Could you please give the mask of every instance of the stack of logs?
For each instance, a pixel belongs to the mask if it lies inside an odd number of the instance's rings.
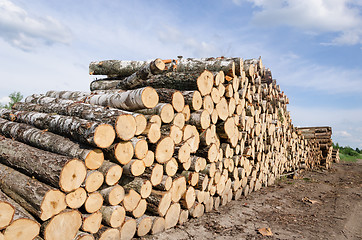
[[[130,239],[134,236],[143,236],[149,233],[154,234],[183,223],[190,217],[198,217],[232,200],[272,184],[282,173],[294,171],[311,155],[310,145],[293,126],[287,109],[288,99],[273,79],[270,70],[264,67],[260,58],[247,60],[236,58],[185,59],[181,58],[174,60],[134,61],[110,61],[94,62],[90,64],[90,74],[107,75],[106,79],[97,80],[91,83],[91,92],[50,91],[42,95],[31,95],[23,102],[16,103],[11,110],[0,109],[0,209],[0,238],[11,239],[68,239]]]
[[[333,143],[331,138],[332,134],[332,128],[327,126],[323,127],[299,127],[298,130],[308,142],[312,151],[309,153],[314,156],[307,159],[309,159],[306,164],[307,168],[312,168],[316,166],[322,166],[328,169],[330,168],[333,161],[334,161],[332,155],[333,150],[332,143]],[[338,157],[339,159],[339,152]]]

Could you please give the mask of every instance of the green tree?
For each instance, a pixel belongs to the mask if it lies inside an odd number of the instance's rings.
[[[10,101],[9,103],[4,105],[0,105],[0,108],[4,108],[11,109],[13,105],[17,102],[21,101],[23,97],[23,95],[19,92],[14,92],[9,95]]]

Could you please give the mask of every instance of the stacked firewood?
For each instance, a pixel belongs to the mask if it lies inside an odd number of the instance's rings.
[[[332,127],[301,127],[297,129],[304,137],[304,139],[307,139],[311,147],[312,151],[311,154],[314,156],[309,158],[307,165],[313,168],[315,166],[322,166],[326,168],[330,168],[332,163],[332,153],[333,149],[331,136],[332,136]]]
[[[339,163],[340,162],[339,149],[332,149],[332,161],[336,163]]]
[[[272,184],[281,174],[294,171],[307,161],[313,152],[310,144],[292,125],[290,115],[287,110],[288,98],[272,78],[271,71],[263,66],[261,59],[244,60],[236,58],[186,59],[180,58],[171,60],[137,61],[110,61],[94,62],[90,64],[90,73],[94,75],[107,75],[107,78],[91,82],[91,92],[50,91],[42,95],[31,95],[23,102],[16,103],[12,110],[0,109],[0,116],[0,187],[1,191],[0,228],[6,239],[18,239],[11,236],[25,236],[20,239],[32,239],[39,234],[45,239],[130,239],[134,236],[143,236],[149,233],[154,234],[183,223],[190,217],[198,217],[232,200]]]

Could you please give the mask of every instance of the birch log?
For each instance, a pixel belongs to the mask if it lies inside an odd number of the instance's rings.
[[[99,168],[102,164],[104,160],[104,156],[102,151],[98,149],[91,148],[85,145],[79,144],[69,139],[59,135],[49,132],[38,129],[30,125],[10,121],[0,118],[0,134],[18,141],[23,142],[32,146],[63,155],[76,158],[83,160],[87,168],[91,169],[95,169]]]
[[[40,129],[46,129],[52,132],[71,137],[72,138],[83,143],[86,143],[96,147],[105,148],[110,146],[113,142],[115,138],[115,131],[111,125],[86,120],[75,117],[66,116],[50,114],[34,112],[20,111],[4,109],[0,109],[0,117],[7,119],[12,121],[21,122],[32,125]]]

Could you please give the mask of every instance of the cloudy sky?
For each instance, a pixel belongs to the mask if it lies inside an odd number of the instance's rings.
[[[18,90],[25,96],[35,93],[43,93],[49,90],[89,90],[89,84],[92,79],[88,74],[88,65],[91,61],[108,59],[141,60],[159,58],[175,58],[179,55],[186,57],[237,56],[246,59],[262,56],[263,63],[272,70],[273,76],[290,99],[289,109],[295,126],[315,126],[328,125],[333,127],[333,140],[341,145],[362,148],[362,0],[216,0],[156,1],[138,0],[131,1],[61,0],[0,0],[0,68],[1,76],[0,103],[6,103],[8,94]]]

